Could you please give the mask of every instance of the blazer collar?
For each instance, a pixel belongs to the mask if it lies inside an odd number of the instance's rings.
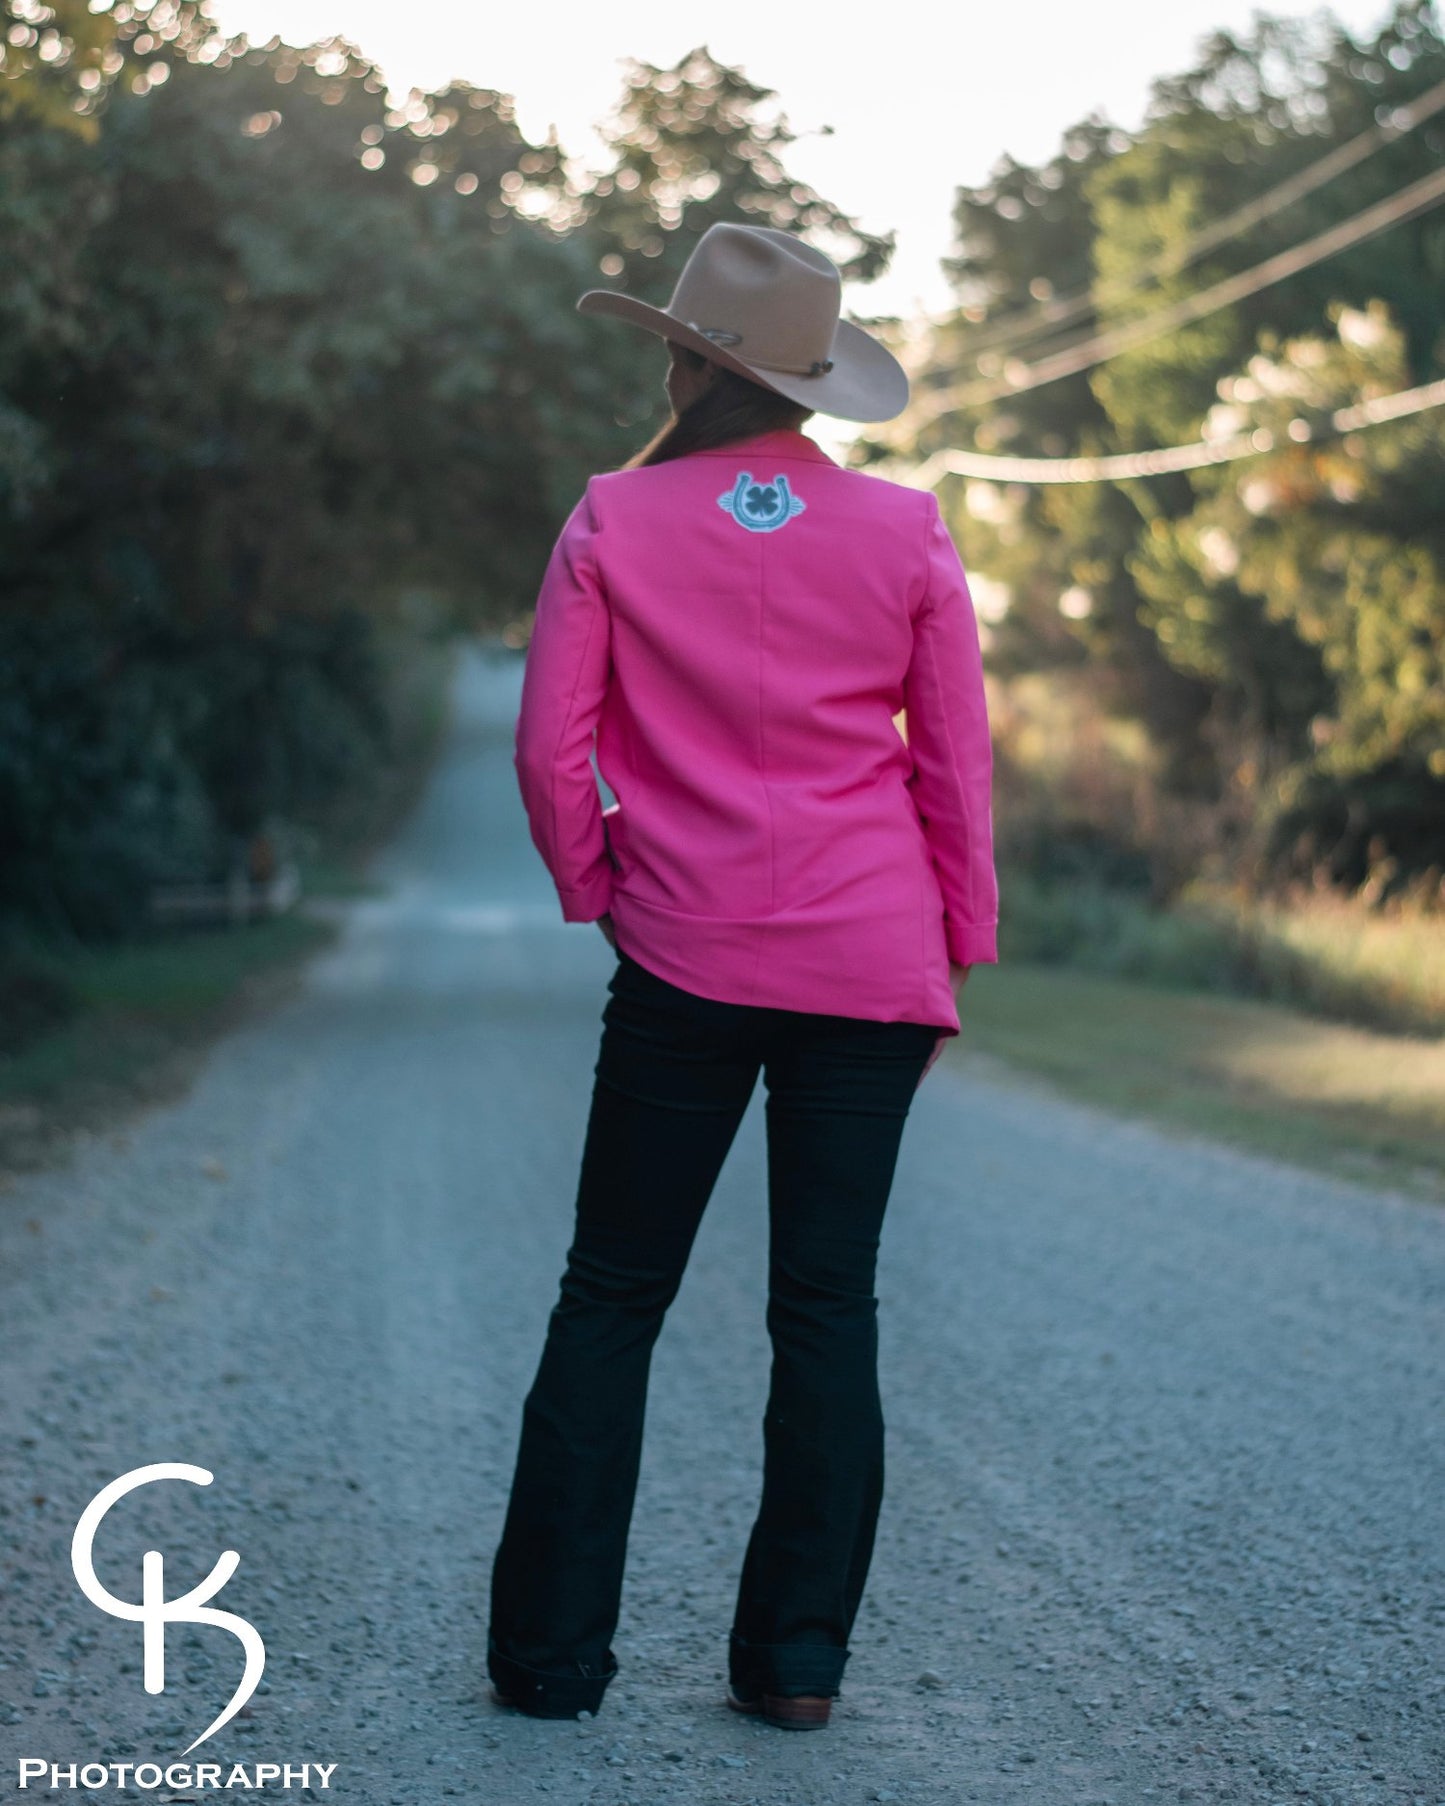
[[[743,455],[794,458],[817,463],[836,464],[835,460],[802,430],[781,428],[770,430],[730,442],[723,446],[700,449],[688,455],[726,458],[734,461]]]

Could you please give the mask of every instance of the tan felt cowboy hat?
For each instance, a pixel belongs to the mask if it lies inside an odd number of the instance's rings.
[[[832,260],[794,235],[768,227],[718,221],[703,233],[679,276],[666,310],[623,293],[604,289],[589,290],[576,302],[579,313],[614,315],[703,354],[716,363],[823,414],[847,420],[884,421],[900,414],[909,400],[909,377],[893,354],[864,330],[840,318],[841,274]]]

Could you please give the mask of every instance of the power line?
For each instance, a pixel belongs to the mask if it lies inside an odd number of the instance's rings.
[[[1027,392],[1095,366],[1256,293],[1429,208],[1445,198],[1445,170],[1438,169],[1335,226],[1232,277],[1226,278],[1157,312],[1115,327],[1063,352],[1017,368],[1011,378],[971,383],[927,395],[899,421],[899,427],[914,432],[948,412]]]
[[[1152,269],[1097,284],[1094,288],[1051,300],[1036,309],[1000,320],[990,335],[986,323],[981,336],[968,340],[968,354],[1019,345],[1070,323],[1100,306],[1123,300],[1145,287],[1179,273],[1208,252],[1300,200],[1359,163],[1386,143],[1394,142],[1445,109],[1444,80],[1408,104],[1392,110],[1387,118],[1252,200],[1198,231]]]
[[[1277,449],[1281,441],[1266,428],[1145,452],[1054,459],[998,456],[950,448],[940,449],[900,480],[911,487],[930,488],[945,473],[995,481],[1031,484],[1072,484],[1145,477],[1196,469],[1262,454]],[[1298,444],[1362,429],[1445,405],[1444,379],[1334,411],[1323,428],[1299,418],[1290,422],[1284,442]]]

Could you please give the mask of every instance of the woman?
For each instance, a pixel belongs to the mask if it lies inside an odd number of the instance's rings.
[[[533,838],[555,881],[565,921],[597,922],[615,952],[579,1181],[574,1237],[524,1417],[512,1494],[492,1574],[488,1664],[498,1702],[544,1718],[596,1711],[618,1666],[612,1648],[639,1463],[650,1356],[701,1218],[761,1071],[767,1094],[772,1372],[764,1423],[763,1497],[744,1557],[729,1645],[730,1705],[791,1729],[827,1724],[870,1561],[884,1482],[874,1283],[877,1250],[904,1122],[920,1079],[959,1025],[955,990],[973,963],[997,960],[990,745],[976,623],[962,567],[932,495],[839,466],[799,428],[814,410],[857,421],[893,418],[907,402],[907,376],[884,346],[839,316],[841,276],[830,260],[788,233],[717,223],[699,241],[665,309],[594,289],[577,306],[630,319],[668,341],[671,421],[628,466],[592,478],[559,537],[540,590],[517,723],[516,768]],[[617,801],[604,812],[590,762],[595,731],[598,767]]]

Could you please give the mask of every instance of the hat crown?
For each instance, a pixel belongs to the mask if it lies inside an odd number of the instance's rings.
[[[832,355],[841,308],[841,273],[828,257],[794,236],[771,228],[716,222],[702,235],[677,280],[667,312],[725,349],[758,367],[807,374],[815,363],[826,363]]]
[[[619,317],[806,407],[844,419],[876,421],[894,418],[907,404],[910,383],[902,363],[884,344],[842,314],[842,273],[829,257],[794,235],[771,227],[720,221],[711,224],[693,247],[665,309],[616,290],[590,289],[577,300],[578,312]]]

